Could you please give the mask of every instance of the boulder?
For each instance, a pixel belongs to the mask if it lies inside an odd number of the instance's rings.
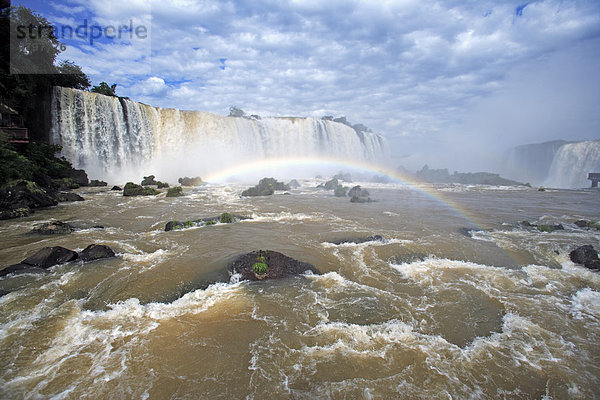
[[[0,277],[5,276],[12,273],[22,274],[23,273],[35,273],[44,272],[44,269],[39,268],[28,264],[18,263],[20,264],[9,265],[11,266],[6,267],[0,271]]]
[[[153,175],[149,175],[151,176],[144,177],[141,183],[142,186],[157,185],[158,185],[158,183],[155,179],[155,176]]]
[[[540,224],[534,226],[541,232],[551,233],[557,230],[564,230],[564,228],[562,224]]]
[[[91,180],[88,186],[93,187],[104,187],[108,185],[107,182],[99,180]]]
[[[577,248],[569,253],[570,259],[575,263],[583,265],[587,268],[591,269],[600,270],[600,260],[598,256],[598,252],[594,249],[592,245],[585,245]]]
[[[274,178],[264,178],[259,181],[258,185],[250,188],[242,192],[241,196],[266,196],[274,194],[274,190],[290,190],[289,186],[281,182],[276,181]]]
[[[52,180],[53,184],[60,190],[69,190],[76,189],[80,187],[80,185],[72,179],[70,178],[63,178],[61,179],[56,179]]]
[[[333,190],[339,186],[339,183],[337,178],[333,178],[325,183],[326,184],[321,184],[316,187],[319,188],[329,190]]]
[[[373,200],[369,197],[360,197],[356,195],[354,195],[350,200],[351,203],[366,203],[373,202]]]
[[[120,191],[124,190],[120,187],[115,185],[115,187],[114,185],[111,189],[111,191]]]
[[[155,195],[160,193],[159,191],[153,188],[140,186],[135,184],[131,182],[127,182],[123,190],[123,196],[142,196]]]
[[[359,244],[367,242],[376,241],[377,241],[385,243],[385,241],[386,241],[384,237],[380,235],[371,235],[371,236],[359,238],[345,238],[332,241],[328,242],[337,245],[350,243]]]
[[[10,291],[0,289],[0,297],[2,297],[10,293]],[[3,271],[0,271],[0,275],[1,273]]]
[[[347,192],[348,188],[341,185],[338,185],[334,190],[334,195],[337,197],[346,197]]]
[[[267,250],[265,251],[259,250],[239,256],[230,264],[229,268],[230,274],[240,274],[243,280],[257,281],[259,280],[276,279],[303,274],[307,271],[316,274],[320,274],[319,270],[309,263],[299,261],[278,252]]]
[[[164,182],[158,181],[157,182],[157,187],[158,189],[169,188],[169,184]]]
[[[40,187],[35,183],[30,181],[20,180],[12,184],[6,185],[0,188],[0,210],[5,211],[36,208],[53,206],[58,204],[57,200],[49,193]]]
[[[574,223],[577,227],[584,228],[588,228],[593,229],[600,230],[600,222],[595,221],[579,220]]]
[[[177,187],[169,188],[167,192],[166,197],[179,197],[184,195],[183,192],[182,187],[180,186],[175,186]]]
[[[208,226],[217,224],[218,223],[232,223],[241,221],[251,219],[251,217],[236,214],[224,213],[219,216],[209,217],[195,220],[181,221],[169,221],[165,226],[165,231],[170,231],[186,229],[194,227]]]
[[[364,197],[366,198],[370,196],[370,194],[366,189],[362,189],[360,185],[358,185],[353,187],[347,192],[348,197],[353,197],[355,196],[360,197]]]
[[[0,220],[4,220],[8,219],[19,218],[29,216],[29,215],[34,212],[30,209],[28,208],[17,208],[19,209],[11,210],[4,210],[0,211]]]
[[[69,192],[62,192],[57,195],[58,202],[67,202],[84,201],[85,199],[79,195],[75,193]]]
[[[88,186],[89,182],[88,176],[84,170],[80,169],[67,168],[62,171],[62,177],[70,179],[76,183],[81,186]]]
[[[60,221],[55,221],[47,223],[35,226],[31,232],[44,235],[61,234],[68,234],[74,232],[74,227],[67,223]]]
[[[226,212],[220,215],[219,220],[220,223],[233,223],[234,221],[234,219],[232,215]]]
[[[53,247],[47,247],[43,248],[33,255],[22,261],[21,264],[26,264],[35,267],[46,269],[56,265],[66,263],[77,259],[78,255],[76,252],[59,246],[55,246]]]
[[[291,188],[297,188],[301,186],[299,182],[295,179],[292,179],[287,185]]]
[[[92,244],[87,247],[79,254],[79,258],[84,261],[90,261],[107,258],[115,257],[114,251],[109,247],[105,245]]]
[[[182,185],[183,186],[199,186],[204,184],[201,177],[184,177],[178,179],[178,183]]]

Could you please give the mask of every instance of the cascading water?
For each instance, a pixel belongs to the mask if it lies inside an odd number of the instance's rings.
[[[556,154],[552,163],[546,183],[546,186],[562,188],[575,188],[590,187],[590,182],[587,178],[589,172],[600,172],[600,141],[583,141],[585,142],[572,143],[566,144],[560,147]]]
[[[358,132],[346,125],[327,120],[311,118],[266,118],[258,119],[225,117],[209,113],[157,108],[126,99],[102,95],[74,89],[55,87],[52,100],[52,141],[63,146],[63,155],[78,168],[84,168],[91,176],[106,179],[119,179],[158,171],[163,179],[171,179],[184,174],[203,174],[243,162],[268,158],[291,157],[333,157],[361,161],[380,160],[384,153],[383,137],[370,132]]]

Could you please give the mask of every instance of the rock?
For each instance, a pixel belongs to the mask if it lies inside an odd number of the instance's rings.
[[[386,241],[384,237],[380,235],[372,235],[367,237],[361,238],[345,238],[332,241],[328,242],[337,245],[349,243],[359,244],[367,242],[375,241],[379,241],[380,242],[385,243]]]
[[[193,227],[197,227],[213,225],[217,224],[218,222],[223,223],[232,223],[250,219],[252,218],[250,217],[236,214],[224,213],[219,216],[204,218],[196,220],[180,221],[169,221],[165,226],[165,231],[171,231],[191,228]]]
[[[548,224],[542,224],[534,226],[541,232],[551,233],[557,230],[564,230],[564,228],[562,224],[556,224],[552,225]]]
[[[67,223],[60,221],[55,221],[47,223],[35,226],[31,232],[44,235],[59,234],[68,234],[74,232],[74,227]]]
[[[301,186],[299,182],[295,179],[292,179],[287,185],[291,188],[297,188]]]
[[[20,264],[15,264],[7,267],[1,270],[0,271],[0,277],[5,276],[12,273],[22,274],[23,273],[35,273],[44,272],[44,269],[39,268],[28,264],[18,263]]]
[[[79,254],[79,258],[84,261],[90,261],[107,258],[115,257],[114,251],[109,247],[105,245],[92,244],[87,247]]]
[[[589,228],[593,229],[600,230],[600,222],[595,221],[579,220],[575,222],[575,225],[581,228]]]
[[[162,181],[157,181],[157,187],[158,189],[169,188],[169,184],[168,183],[160,182]]]
[[[226,212],[222,214],[221,214],[219,218],[219,222],[222,223],[233,223],[234,221],[234,219],[231,214],[230,214]]]
[[[106,182],[99,180],[91,180],[88,186],[93,187],[104,187],[108,185],[107,182]]]
[[[21,180],[12,184],[6,185],[0,188],[0,211],[5,211],[3,218],[23,215],[25,209],[29,209],[53,206],[58,204],[57,200],[49,193],[45,190],[41,188],[35,183],[30,181]],[[14,211],[21,209],[20,213]]]
[[[242,255],[237,258],[230,264],[229,269],[230,273],[235,274],[240,274],[243,280],[258,281],[258,280],[275,279],[304,274],[305,272],[309,271],[315,274],[320,274],[320,271],[310,264],[296,260],[278,252],[266,250],[268,251],[256,251]],[[265,271],[257,273],[253,270],[253,266],[257,263],[267,267]]]
[[[360,197],[356,195],[354,195],[350,200],[351,203],[366,203],[373,202],[373,200],[369,197]]]
[[[123,196],[142,196],[155,195],[160,193],[159,191],[153,188],[140,186],[135,184],[131,182],[127,182],[123,190]]]
[[[326,184],[321,184],[316,187],[319,188],[320,188],[328,190],[333,190],[339,186],[339,183],[337,178],[333,178],[325,183]]]
[[[141,183],[142,186],[157,185],[159,184],[157,183],[159,182],[155,181],[155,176],[153,175],[149,175],[151,176],[144,177]]]
[[[176,186],[178,187],[169,188],[167,192],[166,197],[179,197],[184,195],[181,186]]]
[[[337,197],[346,197],[347,192],[348,188],[341,185],[338,185],[334,190],[334,195]]]
[[[124,190],[120,187],[115,185],[115,187],[114,185],[111,189],[111,191],[120,191]]]
[[[86,172],[82,169],[76,169],[70,168],[62,171],[62,176],[65,178],[69,178],[79,185],[82,186],[88,186],[89,182],[88,176],[87,176]]]
[[[591,269],[600,270],[600,260],[598,256],[598,252],[594,249],[592,245],[585,245],[577,248],[569,253],[570,259],[575,263],[583,265],[587,268]]]
[[[33,255],[25,259],[20,263],[44,269],[50,268],[55,265],[61,264],[75,260],[78,258],[78,254],[71,250],[58,246],[48,247],[43,248]]]
[[[274,194],[274,190],[290,190],[289,186],[281,182],[276,181],[274,178],[264,178],[259,181],[258,185],[250,188],[242,192],[241,196],[266,196]]]
[[[541,187],[537,189],[539,190],[537,191],[541,192],[545,192],[547,190],[545,188]]]
[[[2,297],[10,293],[10,291],[0,289],[0,297]],[[1,273],[3,271],[0,271],[0,275]]]
[[[370,194],[366,189],[362,189],[360,185],[358,185],[353,187],[347,192],[348,197],[355,197],[353,196],[362,197],[368,197],[371,195]]]
[[[588,225],[588,221],[584,220],[579,220],[574,223],[574,224],[579,227],[582,228],[586,228],[590,225]]]
[[[67,192],[62,192],[58,194],[57,198],[59,202],[67,202],[84,201],[85,199],[79,195],[75,193]]]
[[[72,179],[70,178],[63,178],[61,179],[56,179],[52,180],[53,184],[55,184],[58,189],[61,190],[69,190],[76,189],[80,187],[80,185]]]
[[[194,177],[190,178],[188,177],[178,178],[178,183],[182,185],[183,186],[199,186],[204,184],[201,177]]]
[[[17,208],[19,209],[11,210],[6,210],[0,211],[0,220],[4,220],[8,219],[19,218],[29,216],[29,215],[34,212],[30,209],[28,208]]]

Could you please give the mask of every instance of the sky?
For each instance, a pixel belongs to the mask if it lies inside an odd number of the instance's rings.
[[[353,123],[362,123],[386,138],[393,163],[415,169],[426,163],[433,168],[447,167],[463,171],[498,170],[504,151],[513,146],[556,139],[573,140],[600,139],[600,0],[493,1],[431,0],[366,1],[266,0],[221,1],[205,0],[69,0],[53,1],[13,0],[13,5],[25,5],[46,17],[53,25],[77,27],[85,23],[103,28],[126,25],[133,28],[118,38],[110,31],[95,38],[57,35],[67,46],[59,57],[76,62],[96,85],[101,81],[118,84],[117,94],[154,106],[228,114],[232,104],[251,114],[266,116],[345,116]]]

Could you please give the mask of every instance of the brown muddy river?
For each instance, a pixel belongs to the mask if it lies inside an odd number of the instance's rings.
[[[44,274],[9,275],[0,279],[0,289],[11,291],[0,299],[0,398],[5,399],[132,399],[195,399],[200,398],[255,399],[357,399],[401,398],[406,399],[591,399],[600,397],[600,275],[570,262],[567,252],[586,243],[600,248],[600,232],[577,228],[573,221],[600,218],[600,191],[562,191],[452,185],[427,186],[425,191],[394,184],[363,184],[379,202],[357,205],[314,188],[318,182],[305,180],[301,188],[263,198],[240,198],[244,185],[213,185],[186,189],[187,195],[181,198],[149,197],[126,198],[105,188],[77,190],[87,201],[39,211],[27,218],[0,222],[0,267],[16,263],[43,247],[59,245],[79,251],[94,242],[108,245],[118,253],[114,259],[86,263],[74,262],[54,267]],[[272,249],[316,266],[324,275],[305,275],[277,281],[248,283],[229,276],[225,267],[236,255],[259,249]],[[248,221],[164,232],[166,222],[214,216],[226,211],[253,217]],[[68,235],[42,236],[29,233],[35,224],[56,219],[84,228]],[[564,224],[565,230],[546,234],[519,226],[520,221]],[[335,245],[329,241],[380,235],[386,240]]]

